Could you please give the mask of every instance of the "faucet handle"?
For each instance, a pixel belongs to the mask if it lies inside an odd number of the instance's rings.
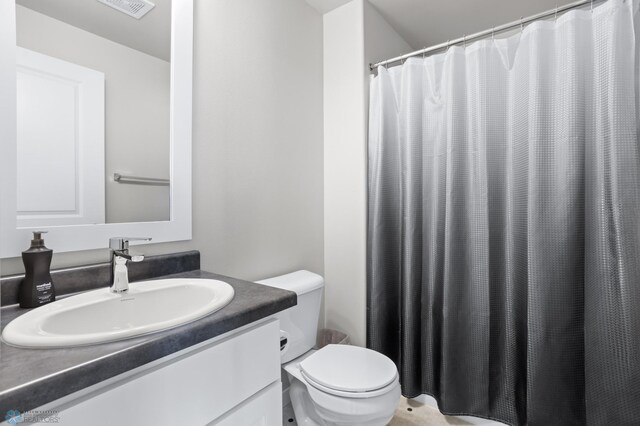
[[[129,248],[129,242],[134,241],[150,241],[153,239],[149,237],[113,237],[109,239],[109,248],[113,250],[125,250]]]

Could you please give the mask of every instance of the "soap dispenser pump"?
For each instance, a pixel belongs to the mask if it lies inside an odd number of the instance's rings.
[[[21,284],[19,292],[19,302],[21,307],[26,308],[34,308],[51,302],[55,300],[55,291],[50,272],[50,268],[53,251],[45,247],[42,235],[47,231],[34,231],[30,248],[22,253],[22,257],[25,269],[25,276]]]

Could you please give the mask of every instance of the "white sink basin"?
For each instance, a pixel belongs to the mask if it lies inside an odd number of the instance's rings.
[[[166,279],[160,280],[132,283],[127,294],[112,294],[108,288],[88,292],[57,301],[25,313],[8,324],[2,334],[4,341],[15,346],[33,348],[67,347],[94,344],[115,341],[155,332],[192,322],[224,307],[233,299],[234,291],[230,285],[222,281],[206,279]]]

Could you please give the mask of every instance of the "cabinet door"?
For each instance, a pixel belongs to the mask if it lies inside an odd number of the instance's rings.
[[[278,426],[282,425],[282,400],[281,385],[279,382],[270,386],[232,410],[221,418],[211,423],[207,426]]]
[[[134,377],[112,385],[91,395],[87,395],[83,400],[72,402],[70,407],[60,407],[60,422],[66,426],[110,426],[119,424],[136,425],[172,426],[179,425],[199,426],[208,424],[272,385],[280,389],[279,323],[275,319],[184,355]],[[266,413],[265,418],[273,415]]]

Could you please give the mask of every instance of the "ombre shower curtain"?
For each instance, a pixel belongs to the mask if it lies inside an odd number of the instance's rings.
[[[404,396],[434,395],[442,412],[492,418],[514,425],[564,426],[573,425],[640,425],[640,199],[638,21],[637,0],[610,0],[592,10],[573,10],[555,20],[536,22],[508,39],[485,40],[431,57],[409,59],[401,66],[380,69],[371,83],[369,146],[368,294],[368,345],[397,362]]]

